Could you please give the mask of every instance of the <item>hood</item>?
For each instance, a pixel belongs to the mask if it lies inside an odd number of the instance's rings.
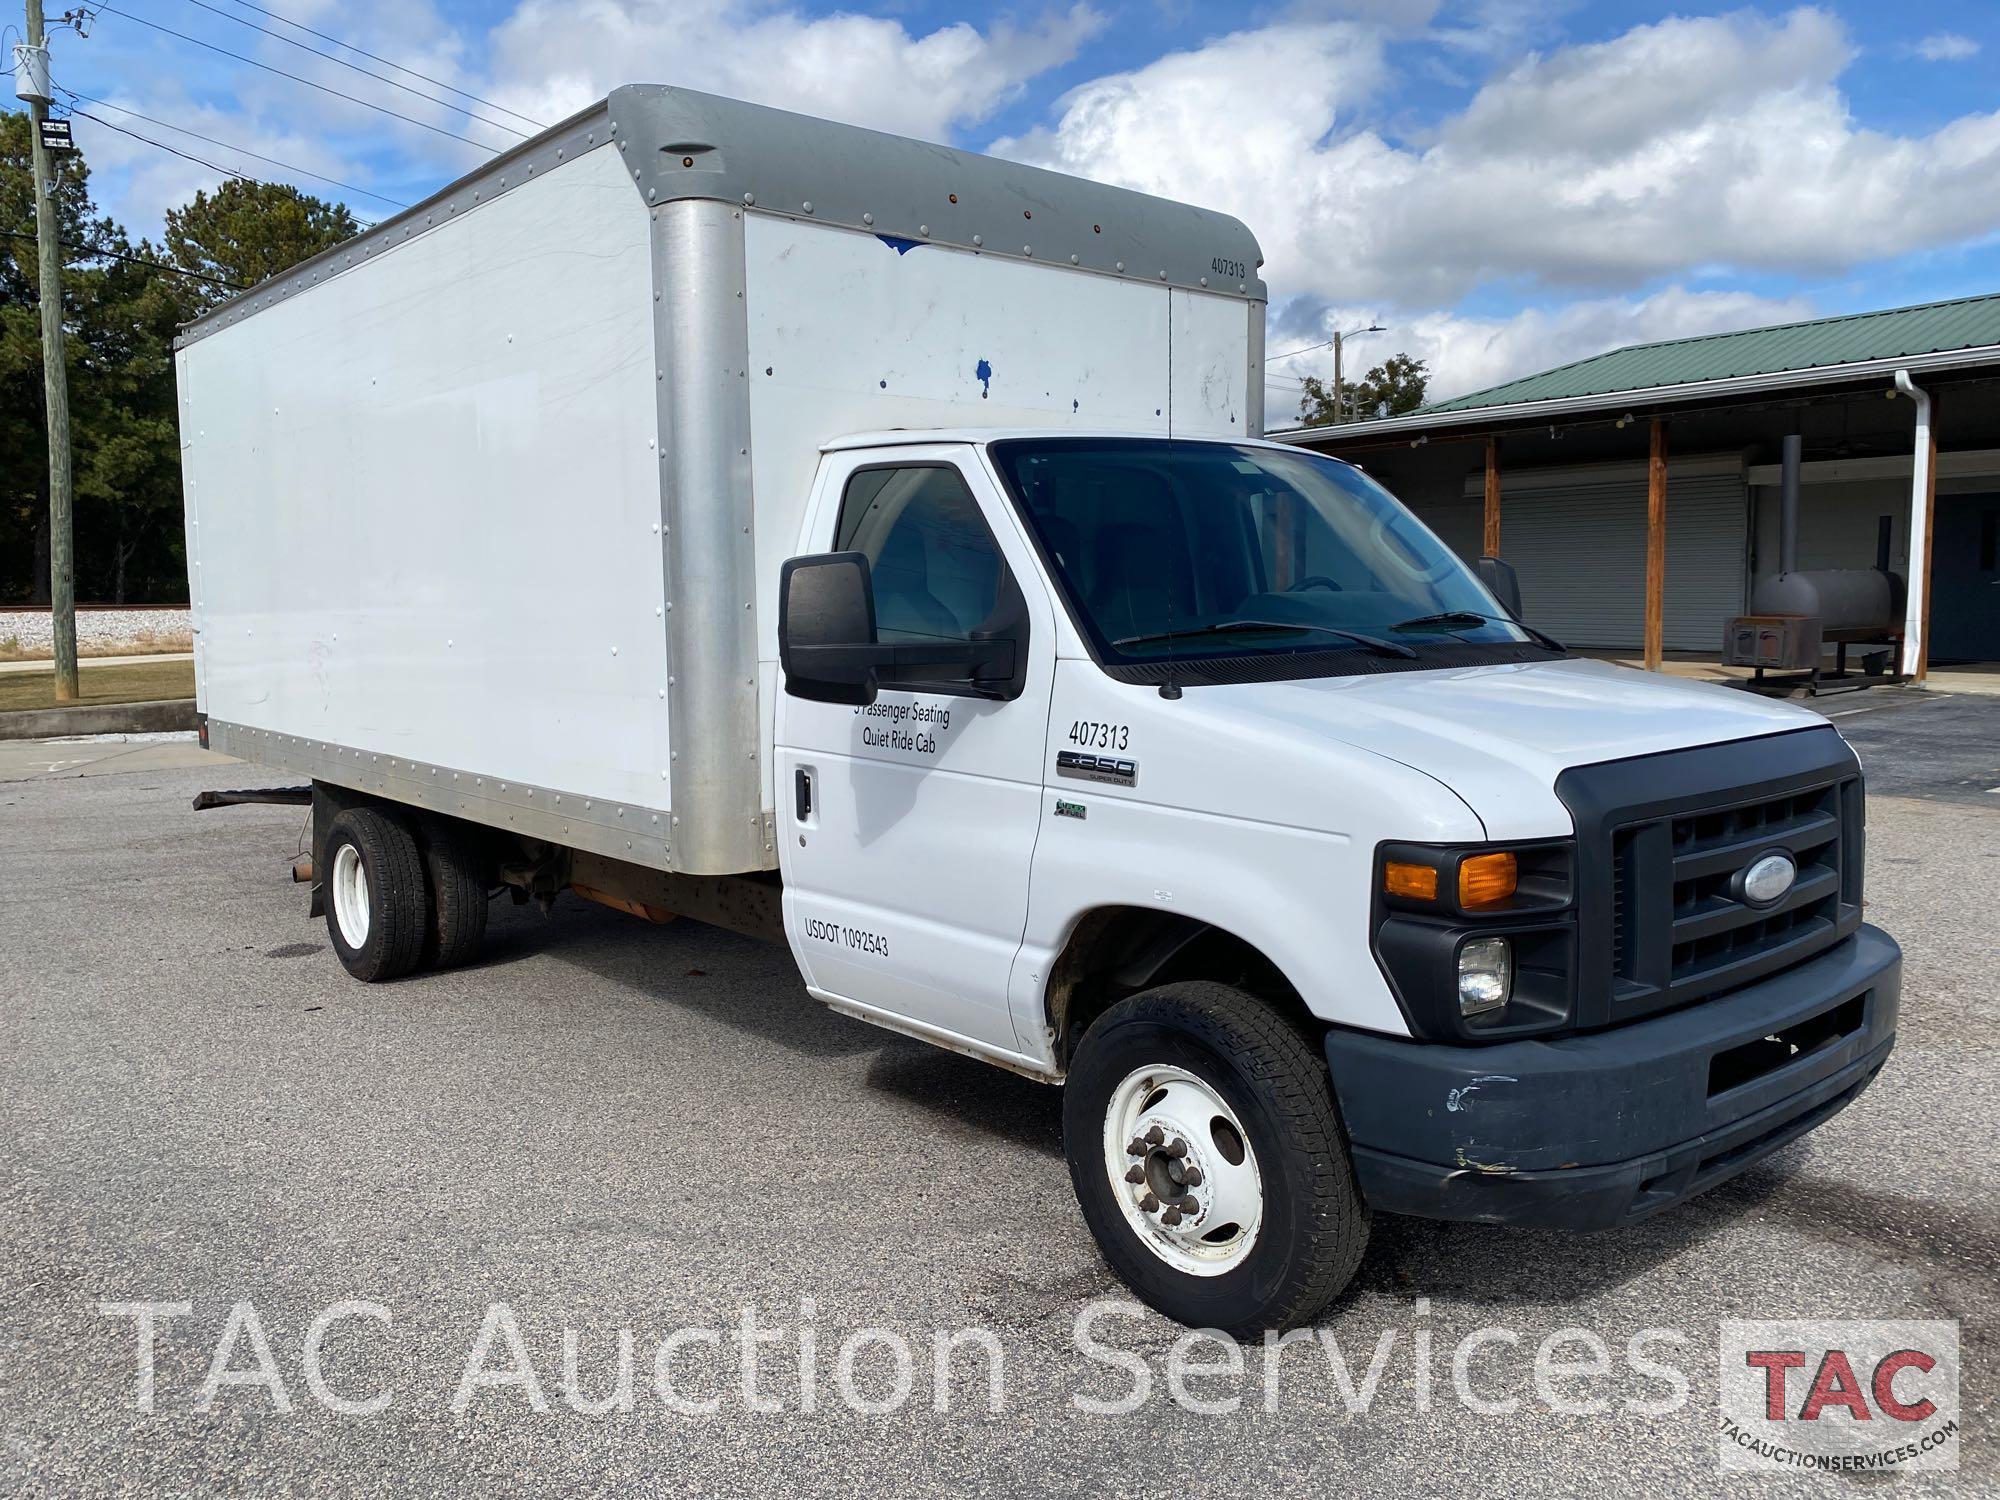
[[[1217,732],[1227,733],[1227,721],[1248,718],[1353,746],[1427,773],[1466,801],[1494,839],[1549,837],[1570,831],[1571,818],[1552,790],[1557,776],[1571,767],[1814,727],[1827,722],[1816,713],[1725,686],[1684,681],[1600,662],[1574,659],[1204,688],[1187,696],[1217,716]]]

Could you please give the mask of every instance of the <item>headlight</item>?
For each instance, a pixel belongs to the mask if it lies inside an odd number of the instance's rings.
[[[1496,844],[1384,842],[1376,846],[1372,951],[1414,1038],[1445,1042],[1495,1042],[1553,1033],[1568,1027],[1576,1006],[1579,929],[1573,840],[1559,838]]]
[[[1459,950],[1457,962],[1457,992],[1460,1015],[1470,1017],[1503,1008],[1510,998],[1512,987],[1512,945],[1506,937],[1488,937],[1469,940]]]

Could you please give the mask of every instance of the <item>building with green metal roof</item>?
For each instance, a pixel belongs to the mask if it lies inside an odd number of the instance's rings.
[[[1933,660],[2000,660],[2000,293],[1620,348],[1380,420],[1273,433],[1274,438],[1360,462],[1465,556],[1496,550],[1520,574],[1529,620],[1580,646],[1627,652],[1652,644],[1659,651],[1717,655],[1728,619],[1747,612],[1757,584],[1781,569],[1780,500],[1787,435],[1798,437],[1796,569],[1882,568],[1901,577],[1928,575],[1890,644],[1911,671]],[[1658,536],[1649,519],[1648,463],[1656,434],[1667,461]],[[1664,596],[1648,614],[1647,552],[1664,551]],[[1933,465],[1919,425],[1926,412],[1938,452]]]
[[[1828,317],[1794,323],[1629,346],[1426,406],[1427,413],[1457,412],[1606,395],[1695,387],[1710,383],[1821,373],[1872,362],[1959,354],[1971,350],[2000,348],[2000,293],[1888,310]]]

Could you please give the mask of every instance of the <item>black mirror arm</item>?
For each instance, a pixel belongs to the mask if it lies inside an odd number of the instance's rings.
[[[972,664],[974,682],[1004,684],[1015,676],[1019,642],[1010,636],[987,637],[975,634],[972,640],[973,654]]]

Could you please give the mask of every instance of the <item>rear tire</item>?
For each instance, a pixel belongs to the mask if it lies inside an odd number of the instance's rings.
[[[403,822],[375,807],[353,807],[340,812],[329,827],[325,844],[326,875],[325,914],[332,945],[348,973],[362,982],[382,982],[408,974],[420,960],[430,908],[422,860],[415,838]]]
[[[422,853],[429,886],[431,910],[420,961],[426,966],[449,969],[472,960],[482,946],[487,926],[492,862],[479,838],[465,825],[454,819],[430,816],[422,823]]]
[[[1216,982],[1181,982],[1131,996],[1108,1009],[1084,1034],[1068,1076],[1064,1104],[1065,1149],[1080,1207],[1108,1263],[1133,1292],[1155,1309],[1185,1324],[1245,1335],[1307,1323],[1346,1287],[1360,1264],[1368,1233],[1369,1213],[1358,1193],[1325,1059],[1286,1019],[1257,998]]]

